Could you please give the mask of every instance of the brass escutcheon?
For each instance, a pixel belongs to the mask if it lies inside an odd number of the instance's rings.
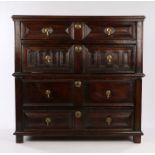
[[[79,118],[83,115],[82,114],[80,111],[76,111],[75,113],[75,117],[78,118]]]
[[[80,45],[76,45],[74,49],[75,49],[76,52],[81,52],[82,51],[82,47]]]
[[[41,32],[47,35],[47,38],[53,31],[54,30],[50,27],[45,27],[47,28],[43,28],[42,27]]]
[[[81,81],[75,81],[75,87],[81,87],[82,83]]]
[[[75,29],[81,29],[82,27],[83,26],[79,23],[77,23],[74,25]]]

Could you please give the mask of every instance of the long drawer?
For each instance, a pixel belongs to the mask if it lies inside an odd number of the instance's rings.
[[[35,79],[31,80],[23,80],[23,97],[24,105],[41,106],[96,106],[134,106],[134,87],[135,85],[134,80],[83,80],[69,79],[67,80],[63,79],[51,80],[47,79],[43,80],[38,80]]]
[[[77,45],[76,44],[70,45],[60,45],[56,44],[52,45],[47,45],[39,44],[34,42],[30,44],[29,45],[27,42],[22,45],[22,71],[25,72],[42,72],[57,73],[61,74],[66,73],[84,73],[82,74],[92,73],[96,74],[97,73],[101,74],[104,73],[135,73],[136,67],[136,46],[134,45],[85,45],[81,44]]]
[[[125,109],[118,110],[110,109],[106,110],[94,109],[82,109],[80,110],[62,110],[42,111],[36,111],[38,110],[32,111],[24,111],[24,128],[29,130],[36,129],[45,129],[43,130],[50,129],[74,129],[78,130],[87,129],[114,129],[112,130],[125,129],[132,130],[133,126],[134,117],[133,110],[123,110]]]
[[[119,21],[115,22],[101,21],[90,21],[84,22],[79,20],[73,21],[66,20],[65,22],[61,21],[22,21],[21,24],[21,39],[34,39],[51,40],[55,42],[62,42],[60,41],[67,42],[76,41],[93,42],[97,42],[107,40],[132,40],[136,39],[136,26],[135,22],[123,22]]]

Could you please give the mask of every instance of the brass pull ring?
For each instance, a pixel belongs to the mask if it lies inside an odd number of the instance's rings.
[[[47,55],[48,56],[44,56],[46,57],[44,58],[46,63],[51,63],[52,61],[52,60],[51,56]]]
[[[109,35],[108,36],[112,35],[115,31],[116,30],[112,27],[106,27],[104,30],[105,34]]]
[[[105,121],[106,122],[108,126],[110,126],[112,122],[112,118],[109,116],[108,116]]]
[[[49,126],[50,125],[52,121],[50,117],[46,117],[45,120],[46,125]]]
[[[111,96],[111,90],[106,90],[106,96],[108,100]]]
[[[48,98],[52,97],[50,96],[51,94],[51,90],[45,90],[45,93],[47,97]]]
[[[107,63],[110,64],[112,63],[112,60],[113,58],[111,54],[109,54],[108,56],[107,54],[106,60],[107,58]]]

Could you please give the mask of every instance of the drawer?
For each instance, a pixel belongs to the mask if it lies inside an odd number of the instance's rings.
[[[93,106],[132,106],[134,101],[134,81],[132,80],[120,80],[115,81],[113,80],[90,80],[85,83],[85,92],[84,90],[85,102],[84,100],[85,105],[90,106],[90,105]]]
[[[74,101],[74,82],[71,80],[40,80],[42,81],[36,80],[23,80],[23,100],[25,105],[38,105],[43,106],[47,105],[56,106],[69,106],[73,105]]]
[[[90,46],[92,45],[86,45],[84,49],[83,47],[83,72],[88,73],[133,73],[135,72],[136,64],[136,46],[134,45],[96,45]]]
[[[60,111],[52,111],[48,112],[44,111],[25,111],[24,114],[24,128],[27,129],[59,129],[68,129],[73,127],[73,119],[72,112],[68,111],[62,111],[58,110]]]
[[[132,130],[133,126],[133,117],[134,119],[133,111],[131,110],[112,110],[108,109],[110,110],[87,110],[84,115],[83,118],[83,126],[88,129],[102,129],[100,128],[109,129],[127,129]]]
[[[47,44],[25,44],[23,45],[22,46],[22,71],[25,72],[44,72],[63,73],[73,73],[74,71],[74,49],[72,45],[56,45],[50,46]]]
[[[86,42],[96,42],[108,40],[132,40],[136,39],[136,23],[134,22],[123,22],[119,21],[115,22],[102,21],[88,21],[86,22],[78,20],[79,21],[69,21],[65,20],[67,21],[22,21],[21,24],[21,39],[36,39],[34,40],[40,39],[47,40],[51,40],[55,42],[59,42],[63,41],[67,42],[72,41],[80,41],[82,40]]]

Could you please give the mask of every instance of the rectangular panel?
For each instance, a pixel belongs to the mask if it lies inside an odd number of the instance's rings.
[[[133,111],[131,110],[113,110],[107,109],[109,110],[87,110],[84,115],[83,122],[83,126],[88,129],[115,129],[128,129],[132,130],[133,126]]]
[[[83,47],[83,62],[84,66],[83,67],[83,72],[88,73],[134,73],[136,68],[135,69],[136,65],[135,61],[136,57],[136,46],[132,45],[124,45],[126,46],[120,45],[91,45],[86,45],[84,49]]]
[[[92,22],[88,22],[84,23],[89,27],[89,33],[84,39],[85,42],[94,42],[92,41],[98,42],[106,40],[132,40],[136,39],[136,22],[122,22],[118,21],[116,22],[108,21],[100,22],[96,22],[90,21]],[[88,28],[86,29],[85,30],[86,33]]]
[[[74,72],[74,58],[73,47],[71,46],[67,46],[55,45],[51,46],[45,45],[47,46],[33,45],[23,45],[22,48],[22,68],[23,72],[44,72],[63,73],[70,73]]]
[[[128,80],[120,80],[122,81],[116,80],[118,81],[110,80],[90,80],[85,83],[85,88],[84,93],[85,99],[84,104],[88,106],[126,106],[132,106],[134,101],[134,94],[133,96],[134,88],[134,81]]]
[[[24,114],[24,126],[25,130],[30,129],[41,129],[45,130],[52,129],[68,129],[73,127],[73,119],[72,112],[70,111],[63,111],[59,110],[61,111],[30,111],[25,111]]]
[[[72,40],[72,38],[66,33],[67,29],[71,24],[71,22],[55,21],[25,21],[21,22],[21,39],[36,39],[34,40],[40,39],[49,40],[49,39],[54,41],[58,40],[57,41]]]
[[[23,83],[23,97],[24,105],[32,105],[49,106],[67,106],[72,105],[73,107],[74,99],[74,84],[72,80],[33,80],[24,80]]]

